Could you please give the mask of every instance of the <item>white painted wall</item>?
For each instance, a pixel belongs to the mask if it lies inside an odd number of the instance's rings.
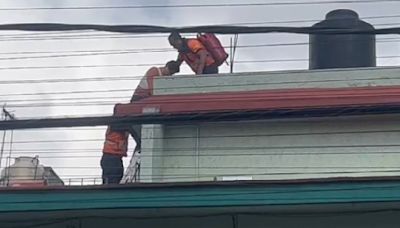
[[[288,179],[351,176],[399,175],[400,164],[400,116],[371,116],[369,117],[350,117],[323,119],[276,120],[260,122],[250,122],[212,123],[196,125],[174,126],[164,126],[161,131],[153,132],[151,128],[143,128],[142,135],[160,135],[156,140],[152,137],[143,137],[142,168],[142,181],[179,181],[210,180],[223,176],[245,176],[246,180],[250,176],[254,179]],[[383,68],[335,69],[328,70],[267,72],[193,76],[158,77],[155,82],[155,95],[202,93],[228,91],[242,91],[296,88],[341,88],[372,86],[400,85],[400,68],[389,67]]]
[[[287,179],[356,176],[367,176],[400,175],[400,115],[381,116],[328,118],[248,122],[212,123],[196,125],[174,126],[164,126],[162,143],[158,141],[156,146],[144,148],[142,155],[142,173],[152,172],[163,177],[157,181],[181,181],[212,180],[218,176],[251,176],[255,179]],[[149,159],[154,160],[153,154],[157,154],[157,163],[150,165]],[[154,137],[142,137],[143,142],[154,141]],[[152,130],[148,128],[142,131]]]

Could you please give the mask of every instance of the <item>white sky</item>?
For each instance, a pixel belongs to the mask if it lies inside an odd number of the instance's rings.
[[[176,52],[116,54],[110,55],[79,56],[58,58],[42,58],[3,60],[8,57],[41,56],[60,54],[72,54],[65,51],[79,51],[154,48],[170,48],[166,38],[121,38],[121,34],[86,32],[59,34],[25,35],[33,32],[3,31],[0,35],[0,80],[64,79],[102,77],[141,76],[150,67],[126,67],[6,70],[1,68],[10,67],[129,64],[154,63],[162,63],[176,58]],[[190,8],[86,10],[6,11],[0,11],[0,23],[37,23],[134,24],[176,26],[185,26],[253,22],[271,22],[315,19],[322,20],[327,12],[340,8],[348,8],[357,11],[361,17],[400,15],[400,3],[378,3],[364,4],[336,4],[292,6],[246,7],[192,9]],[[113,103],[128,102],[139,80],[109,81],[95,82],[50,83],[34,84],[0,84],[0,104],[6,103],[18,118],[60,116],[107,115],[112,113]],[[49,143],[13,143],[13,157],[23,155],[39,155],[42,164],[53,166],[62,177],[83,176],[100,176],[100,169],[63,169],[59,167],[99,167],[99,163],[104,135],[104,126],[87,130],[71,129],[47,129],[18,131],[14,132],[14,141],[56,140],[95,139],[91,142]],[[276,0],[240,1],[211,1],[203,0],[183,1],[139,0],[134,1],[112,0],[87,0],[83,1],[73,0],[1,0],[0,8],[92,6],[194,4],[281,2]],[[300,59],[308,59],[308,46],[277,46],[260,48],[238,48],[235,60]],[[295,42],[308,42],[308,36],[302,35],[274,34],[258,35],[239,35],[239,45],[290,43]],[[235,72],[284,70],[295,69],[307,69],[309,62],[274,62],[276,63],[235,64]],[[14,107],[30,103],[51,103],[40,99],[63,99],[65,98],[80,98],[79,102],[88,101],[94,103],[106,102],[110,105],[100,105],[80,106]],[[377,56],[399,56],[400,50],[398,42],[377,42]],[[14,94],[83,91],[95,91],[98,90],[129,90],[112,93],[100,93],[24,96],[10,95]],[[382,24],[397,23],[399,18],[366,19],[377,27]],[[378,59],[378,66],[398,65],[400,58]],[[74,36],[79,39],[33,40],[21,40],[38,37],[59,37]],[[3,54],[9,52],[28,52],[26,51],[55,52],[48,54],[33,54],[29,55]],[[95,34],[118,37],[120,38],[87,39]],[[278,25],[308,26],[314,23],[289,23]],[[225,45],[229,45],[230,36],[219,36]],[[182,73],[191,74],[189,67],[183,66]],[[87,152],[71,154],[71,149],[79,149]],[[52,104],[63,103],[75,101],[52,100]],[[228,66],[221,67],[220,72],[228,72]],[[20,150],[43,150],[39,152],[23,152]],[[75,158],[79,156],[94,156],[90,158]],[[396,37],[394,36],[380,36],[379,38]],[[42,153],[48,150],[54,153]],[[71,156],[68,158],[59,158],[62,156]],[[39,99],[35,101],[27,101],[30,99]],[[395,24],[389,26],[400,26]]]

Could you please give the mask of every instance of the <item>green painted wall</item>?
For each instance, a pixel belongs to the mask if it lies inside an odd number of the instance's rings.
[[[221,207],[244,206],[287,205],[318,204],[361,202],[387,202],[400,201],[400,181],[388,182],[353,182],[322,183],[251,185],[216,186],[212,185],[177,187],[168,186],[162,187],[145,187],[118,189],[59,191],[52,190],[44,191],[32,191],[24,192],[12,191],[0,193],[0,212],[48,211],[56,210],[124,208],[174,208],[197,207]]]

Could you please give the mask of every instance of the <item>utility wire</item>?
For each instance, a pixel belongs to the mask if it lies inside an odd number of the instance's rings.
[[[91,33],[95,33],[95,31],[89,31],[69,31],[47,32],[24,33],[12,34],[8,34],[0,35],[0,38],[5,37],[9,37],[16,38],[20,37],[29,36],[40,37],[44,35],[63,35],[67,34],[67,35],[77,33],[81,33],[85,34],[84,36],[97,36],[95,35],[103,36],[108,34],[89,34]],[[240,22],[232,23],[214,24],[217,25],[246,25],[267,24],[282,24],[297,23],[314,22],[318,22],[322,19],[296,19],[298,20],[275,21],[250,22]],[[369,20],[382,19],[399,18],[400,15],[378,15],[374,16],[370,16],[362,17],[359,19]],[[141,37],[146,38],[150,38],[155,37],[153,38],[161,37],[166,38],[168,35],[140,35]],[[393,25],[393,23],[387,24],[374,24],[377,25]],[[76,37],[83,36],[81,34],[72,36]],[[395,25],[399,23],[394,23]]]
[[[122,9],[155,9],[178,8],[217,8],[222,7],[226,8],[239,7],[250,7],[273,6],[286,6],[309,5],[314,5],[337,4],[355,4],[378,3],[398,3],[398,0],[337,0],[333,1],[322,1],[282,2],[260,3],[234,3],[212,4],[182,4],[160,5],[134,5],[112,6],[85,6],[63,7],[37,7],[15,8],[0,8],[0,11],[24,11],[47,10],[99,10]]]
[[[162,66],[166,63],[142,63],[140,64],[112,64],[90,65],[74,65],[52,66],[27,66],[5,67],[0,67],[0,70],[22,70],[51,69],[59,69],[82,68],[98,68],[121,67],[141,67]],[[235,61],[235,64],[264,63],[289,62],[305,62],[310,60],[305,58],[303,59],[278,59],[256,60],[239,60]],[[4,84],[27,83],[52,83],[52,81],[67,82],[72,82],[76,79],[56,79],[52,80],[47,80],[35,80],[20,80],[20,82],[15,82],[18,80],[10,81],[6,81],[4,80],[0,81],[0,84]],[[380,56],[376,58],[400,58],[400,56],[395,55],[391,56]],[[133,80],[130,78],[114,77],[116,78],[112,80]],[[90,79],[88,78],[84,81],[90,81],[95,80],[101,81],[108,80],[110,79]]]
[[[123,99],[116,99],[116,98],[108,100],[102,99],[97,100],[99,101],[78,101],[81,100],[91,100],[89,99],[53,99],[43,100],[43,101],[57,102],[58,103],[23,103],[21,104],[17,102],[12,103],[12,105],[10,101],[9,107],[19,108],[36,107],[51,107],[74,106],[113,106],[117,103],[121,103],[123,100],[128,101],[129,97],[128,96],[124,97],[120,97]],[[193,102],[218,101],[220,102],[237,100],[235,99],[219,99],[209,100],[209,98],[201,98],[197,99],[183,100],[176,98],[165,101],[152,101],[146,102],[146,105],[150,105],[155,104],[155,105],[166,104],[186,104],[189,102]],[[394,93],[392,94],[384,93],[375,93],[374,96],[398,96]],[[275,99],[279,99],[282,94],[277,95],[270,95],[269,100]],[[299,96],[287,96],[286,99],[299,99]],[[346,97],[351,96],[351,93],[348,94],[341,94],[340,98],[341,97],[345,98]],[[306,96],[303,98],[318,98],[318,96]],[[367,93],[363,96],[370,96]],[[72,101],[70,102],[63,102],[65,101]],[[258,98],[257,96],[252,99]],[[217,87],[216,85],[212,87]],[[357,95],[362,95],[361,93]],[[38,101],[42,101],[42,100],[38,100]]]
[[[79,101],[83,100],[86,101],[90,101],[94,104],[98,102],[106,102],[104,101],[110,102],[112,101],[118,103],[128,100],[130,96],[123,96],[119,97],[115,96],[109,96],[105,97],[81,97],[75,98],[71,97],[65,98],[54,98],[32,99],[25,99],[13,100],[7,99],[3,101],[11,104],[29,101],[32,102],[37,102],[50,101],[54,102],[73,101]],[[145,102],[149,105],[151,104],[180,103],[185,103],[189,101],[185,99],[180,99],[174,98],[167,101],[159,102],[161,101],[153,102]],[[375,96],[393,95],[398,95],[396,93],[381,92],[383,93],[374,93]],[[209,98],[202,98],[204,99],[198,98],[200,99],[191,99],[190,101],[196,102],[205,101]],[[281,93],[277,95],[271,94],[268,98],[275,98],[279,99],[282,95]],[[353,94],[350,90],[347,94],[343,93],[342,92],[341,96],[349,96]],[[287,99],[296,98],[299,96],[295,95],[295,97],[291,96],[287,96]],[[223,101],[232,101],[232,99],[223,98]],[[249,98],[258,98],[258,96],[256,95],[252,97],[246,97]],[[368,95],[369,93],[367,92],[363,94],[357,94],[360,95]],[[221,101],[221,99],[215,99],[212,101]],[[312,96],[317,98],[320,96]],[[31,102],[27,104],[32,104]]]
[[[136,81],[140,80],[144,77],[140,75],[132,75],[130,76],[99,77],[81,78],[73,78],[51,79],[43,79],[21,80],[0,80],[0,84],[23,84],[46,83],[58,83],[94,81],[98,82],[103,81]],[[264,82],[265,85],[280,84],[298,83],[327,82],[350,81],[361,81],[377,79],[387,80],[394,79],[398,79],[400,76],[398,77],[383,77],[365,78],[367,77],[352,79],[328,79],[293,81]],[[168,87],[168,89],[177,89],[200,88],[229,87],[244,86],[242,84],[229,84],[225,85],[205,85],[200,87],[198,86],[190,86]],[[275,62],[280,60],[251,60],[247,61],[243,60],[241,61],[236,61],[239,63],[248,63],[271,62]],[[207,77],[223,78],[224,77],[229,78],[233,77],[229,74],[221,74],[215,76],[211,75]],[[259,75],[249,76],[252,77],[273,77],[272,74]],[[186,79],[197,78],[197,75],[188,75],[181,78]],[[308,59],[286,59],[286,61],[308,61]],[[378,58],[400,58],[400,56],[382,56]],[[166,88],[154,88],[155,91]],[[145,65],[153,66],[158,64],[149,64],[151,63]],[[248,85],[260,85],[258,84],[245,84]],[[130,89],[133,93],[134,88]],[[243,74],[247,72],[241,72]]]
[[[52,40],[68,40],[75,39],[79,40],[92,39],[115,39],[119,38],[136,39],[163,38],[167,38],[169,35],[139,35],[125,34],[123,33],[119,35],[111,34],[84,34],[72,35],[40,36],[40,34],[27,36],[29,35],[6,35],[0,36],[0,41],[31,41]],[[281,21],[283,22],[277,22],[273,23],[265,22],[241,23],[231,23],[211,25],[212,26],[224,26],[255,25],[278,24],[287,24],[290,22]],[[400,23],[396,23],[382,23],[372,24],[375,26],[390,26],[399,25]],[[318,20],[306,20],[312,22],[313,21],[318,22]],[[231,34],[220,34],[220,36],[229,35]],[[302,22],[300,21],[292,21],[295,22]],[[82,33],[86,31],[81,31]]]
[[[0,94],[0,97],[4,97],[11,96],[11,97],[18,96],[36,96],[51,95],[78,94],[83,94],[102,93],[109,93],[128,92],[133,92],[133,90],[132,88],[124,89],[126,88],[122,88],[120,89],[100,90],[90,90],[70,91],[65,91],[49,92],[45,92],[25,93],[14,93],[4,94]]]
[[[72,24],[50,23],[27,23],[23,24],[6,24],[0,25],[0,30],[40,31],[59,31],[82,30],[92,30],[108,32],[131,33],[141,34],[156,33],[170,33],[174,31],[185,33],[205,33],[228,34],[248,34],[271,33],[312,34],[335,35],[357,34],[374,35],[392,34],[396,35],[400,33],[400,27],[393,27],[376,29],[370,28],[366,29],[362,28],[332,27],[321,28],[317,27],[299,27],[257,26],[253,27],[245,26],[197,26],[177,28],[178,27],[170,27],[146,25],[111,25],[89,24]]]
[[[1,57],[0,56],[0,60],[9,60],[32,59],[50,58],[71,57],[89,56],[108,55],[113,55],[134,54],[153,53],[157,53],[176,52],[176,50],[169,48],[139,48],[137,49],[127,49],[105,50],[79,51],[65,51],[75,53],[77,54],[59,54],[55,55],[35,56]],[[293,46],[298,46],[309,45],[309,42],[298,42],[294,43],[288,43],[266,44],[242,45],[235,46],[237,48],[251,48],[270,47]],[[400,39],[396,38],[385,38],[383,39],[378,39],[377,42],[380,43],[389,43],[396,42],[400,41]],[[52,52],[46,52],[49,53],[60,53],[60,51],[54,51]],[[36,52],[21,52],[24,53],[34,54]],[[230,48],[230,46],[224,46],[224,48]],[[15,54],[20,54],[22,53],[15,52]],[[41,53],[46,53],[45,51]]]
[[[95,35],[81,36],[83,35],[71,36],[35,37],[14,37],[0,38],[0,42],[6,42],[10,41],[14,42],[19,41],[40,41],[69,40],[77,40],[100,39],[138,39],[161,38],[165,38],[168,36],[162,35],[146,35],[148,36],[140,35],[141,36],[135,35],[124,34],[122,35]],[[378,28],[375,30],[383,32],[377,32],[377,34],[399,34],[396,32],[397,28]],[[293,32],[289,30],[291,28],[285,29],[283,27],[278,29],[276,32],[283,32],[294,33],[307,34],[312,32],[307,32],[307,30],[300,29],[299,32]],[[347,34],[356,33],[366,33],[361,30],[354,30],[354,33],[350,30],[337,30],[336,32],[339,34],[343,33]],[[375,26],[392,26],[399,25],[400,23],[386,23],[382,24],[375,24]],[[271,31],[264,30],[267,32],[262,31],[258,32],[255,31],[253,32],[248,29],[249,32],[237,32],[240,33],[266,33]],[[236,26],[234,25],[212,25],[211,27],[217,28],[224,26]],[[264,24],[264,23],[244,23],[241,25],[255,25]],[[225,32],[218,35],[229,35],[235,32]],[[334,34],[334,31],[320,31],[323,32],[329,32],[330,34]],[[214,31],[208,31],[211,32],[218,33],[218,29]],[[191,30],[191,33],[196,33],[196,30]],[[317,34],[319,32],[317,31],[311,33]],[[274,32],[274,30],[270,32]]]
[[[357,134],[361,135],[368,134],[384,133],[386,134],[393,133],[400,134],[400,129],[396,129],[392,130],[370,130],[348,131],[335,131],[329,132],[319,131],[313,132],[291,133],[280,133],[258,134],[231,134],[199,136],[182,136],[148,137],[141,137],[146,140],[155,139],[201,139],[212,139],[235,138],[239,139],[244,138],[248,138],[271,137],[286,137],[291,136],[289,137],[308,136],[322,136],[320,135],[328,136],[332,136],[353,134]],[[42,141],[38,140],[28,141],[17,141],[20,143],[40,143],[47,142],[51,143],[60,142],[70,142],[85,141],[86,139],[68,140],[62,139],[64,140],[51,139],[53,140],[48,140]],[[87,139],[89,141],[102,141],[104,138],[96,138],[94,139]],[[394,145],[399,147],[400,145]],[[264,147],[260,149],[265,149]],[[105,130],[101,129],[97,129],[100,130]]]
[[[166,123],[173,124],[184,124],[205,121],[211,122],[226,121],[234,121],[244,118],[248,120],[282,118],[302,117],[306,114],[308,118],[312,117],[325,116],[363,115],[376,113],[383,114],[391,114],[399,112],[399,107],[395,105],[386,105],[384,106],[360,106],[348,108],[339,107],[327,108],[302,109],[290,110],[280,110],[252,111],[246,110],[212,113],[187,113],[175,115],[165,114],[130,116],[120,117],[110,116],[90,117],[68,118],[46,119],[37,119],[2,121],[0,123],[0,130],[22,129],[35,128],[51,128],[70,127],[93,126],[108,125],[123,126],[135,124],[162,124]]]
[[[254,153],[249,150],[249,153],[235,154],[220,154],[216,153],[211,155],[201,154],[197,156],[204,158],[211,158],[242,157],[249,158],[263,156],[293,156],[297,157],[317,155],[318,157],[340,155],[344,157],[349,156],[360,155],[367,156],[385,156],[389,155],[394,156],[400,156],[400,151],[391,151],[387,152],[383,151],[366,152],[362,151],[336,152],[337,151],[321,152],[282,152],[280,153],[276,152]],[[19,157],[22,155],[32,154],[36,155],[40,155],[40,158],[51,159],[49,158],[60,159],[87,158],[100,158],[102,155],[101,148],[91,151],[57,151],[58,149],[54,147],[54,152],[31,151],[15,153],[15,150],[13,150],[15,156],[10,158],[14,159]],[[188,157],[194,157],[190,154],[167,154],[165,155],[140,155],[141,158],[149,157],[154,158],[163,157],[161,158]],[[48,154],[58,154],[56,155],[46,155]],[[189,153],[194,151],[185,151]],[[94,154],[96,155],[89,155]]]
[[[351,169],[355,170],[360,169],[396,169],[395,172],[400,172],[400,166],[222,166],[224,167],[218,166],[203,166],[199,167],[193,166],[182,166],[178,167],[174,166],[161,166],[145,167],[141,166],[141,169],[180,169],[184,170],[197,169],[217,170],[232,169],[237,169],[241,168],[246,169],[285,169],[289,170],[298,169],[329,169]],[[57,169],[72,169],[76,170],[91,169],[101,169],[97,166],[52,166],[52,168]],[[21,166],[18,168],[33,168],[30,166]],[[373,172],[374,170],[363,171],[366,172]],[[391,170],[382,170],[382,172],[387,172]],[[113,167],[112,166],[109,168],[118,168],[117,166]],[[306,174],[301,172],[300,172],[297,174]]]
[[[0,36],[0,42],[5,41],[3,42],[10,41],[31,41],[64,40],[69,40],[73,39],[76,40],[99,39],[142,39],[157,38],[161,38],[165,39],[169,35],[131,35],[123,34],[119,35],[101,34],[88,34],[86,35],[82,34],[78,35],[58,36],[40,36],[40,34],[27,36],[22,35],[18,35],[8,36],[6,35]],[[253,23],[246,23],[226,24],[214,25],[212,26],[245,25],[259,25],[268,24],[267,22],[255,22]],[[399,25],[400,23],[383,23],[379,24],[374,24],[374,26],[390,26]],[[220,34],[221,36],[230,34]],[[279,24],[277,21],[275,24]],[[271,25],[275,23],[270,23]],[[86,31],[81,31],[82,33]]]

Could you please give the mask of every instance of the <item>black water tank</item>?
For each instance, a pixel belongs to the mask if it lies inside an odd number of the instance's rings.
[[[358,67],[376,67],[376,48],[375,35],[355,34],[329,35],[314,34],[310,35],[309,58],[309,68],[312,69],[347,68]],[[331,28],[362,29],[375,29],[372,25],[360,20],[358,14],[352,10],[342,9],[329,12],[326,16],[326,19],[314,25],[315,28]]]

